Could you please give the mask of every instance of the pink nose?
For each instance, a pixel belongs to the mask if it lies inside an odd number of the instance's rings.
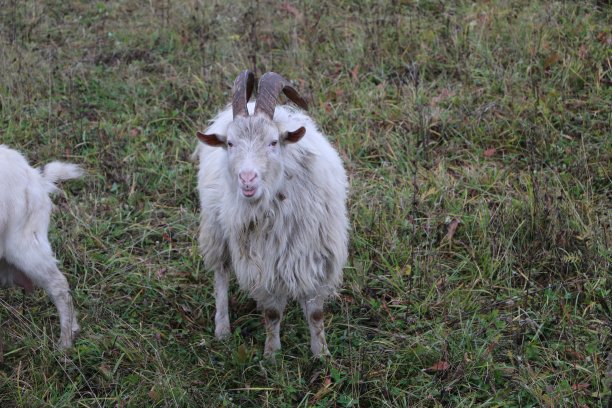
[[[239,178],[242,183],[250,183],[254,181],[257,177],[257,173],[254,171],[243,171],[239,173]]]

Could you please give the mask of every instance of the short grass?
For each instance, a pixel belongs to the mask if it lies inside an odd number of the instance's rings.
[[[0,406],[135,406],[322,407],[609,406],[612,368],[610,282],[612,114],[612,8],[607,2],[383,0],[209,1],[152,1],[4,0],[0,2],[0,141],[24,152],[35,165],[59,158],[84,165],[89,175],[83,180],[65,184],[52,222],[51,239],[62,269],[71,283],[83,331],[73,350],[63,354],[53,347],[59,328],[55,310],[41,290],[27,296],[17,289],[2,290],[0,301]],[[197,248],[198,200],[195,187],[197,165],[188,160],[196,144],[195,134],[229,99],[232,80],[245,67],[260,74],[271,69],[291,78],[310,101],[311,113],[341,152],[350,175],[351,244],[343,289],[327,306],[328,341],[333,357],[325,362],[310,358],[307,328],[296,305],[289,306],[282,328],[283,351],[273,362],[262,359],[264,329],[253,302],[233,288],[231,306],[233,337],[220,344],[213,336],[212,272],[204,270]]]

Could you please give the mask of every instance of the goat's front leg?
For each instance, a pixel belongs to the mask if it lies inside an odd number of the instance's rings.
[[[228,302],[229,280],[229,270],[225,267],[221,267],[215,271],[215,276],[214,291],[216,307],[215,320],[215,337],[220,340],[226,338],[231,334],[229,317]]]
[[[311,352],[317,357],[330,354],[327,345],[325,337],[324,328],[323,298],[316,295],[310,298],[301,299],[300,302],[306,319],[308,323],[311,337]]]
[[[281,349],[280,334],[280,326],[284,309],[286,305],[286,298],[282,297],[277,297],[272,300],[269,300],[264,303],[259,303],[264,312],[264,322],[266,330],[266,338],[264,350],[264,357],[270,357],[277,351]]]

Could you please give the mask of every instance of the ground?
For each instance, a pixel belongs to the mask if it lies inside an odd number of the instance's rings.
[[[166,406],[315,407],[610,406],[610,265],[612,114],[612,6],[603,2],[384,0],[350,1],[150,1],[0,0],[0,142],[24,152],[34,166],[58,159],[81,164],[89,174],[82,180],[63,183],[63,193],[56,196],[50,239],[71,286],[83,330],[73,349],[63,353],[53,345],[59,334],[57,314],[45,293],[2,288],[0,302],[0,406]],[[233,334],[225,343],[214,340],[213,274],[203,268],[196,241],[198,224],[197,165],[189,160],[197,142],[195,134],[229,101],[232,81],[246,67],[258,74],[274,69],[293,81],[310,103],[310,112],[341,153],[350,176],[351,243],[343,287],[326,307],[327,338],[332,357],[322,361],[310,357],[307,326],[297,305],[289,305],[282,327],[282,352],[272,361],[262,358],[265,329],[253,303],[233,285],[230,302]]]

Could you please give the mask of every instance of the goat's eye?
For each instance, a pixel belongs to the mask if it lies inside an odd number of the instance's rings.
[[[270,145],[271,147],[275,147],[278,143],[278,141],[276,140],[270,143]]]
[[[228,141],[227,144],[227,145],[229,148],[233,147],[233,143]]]

